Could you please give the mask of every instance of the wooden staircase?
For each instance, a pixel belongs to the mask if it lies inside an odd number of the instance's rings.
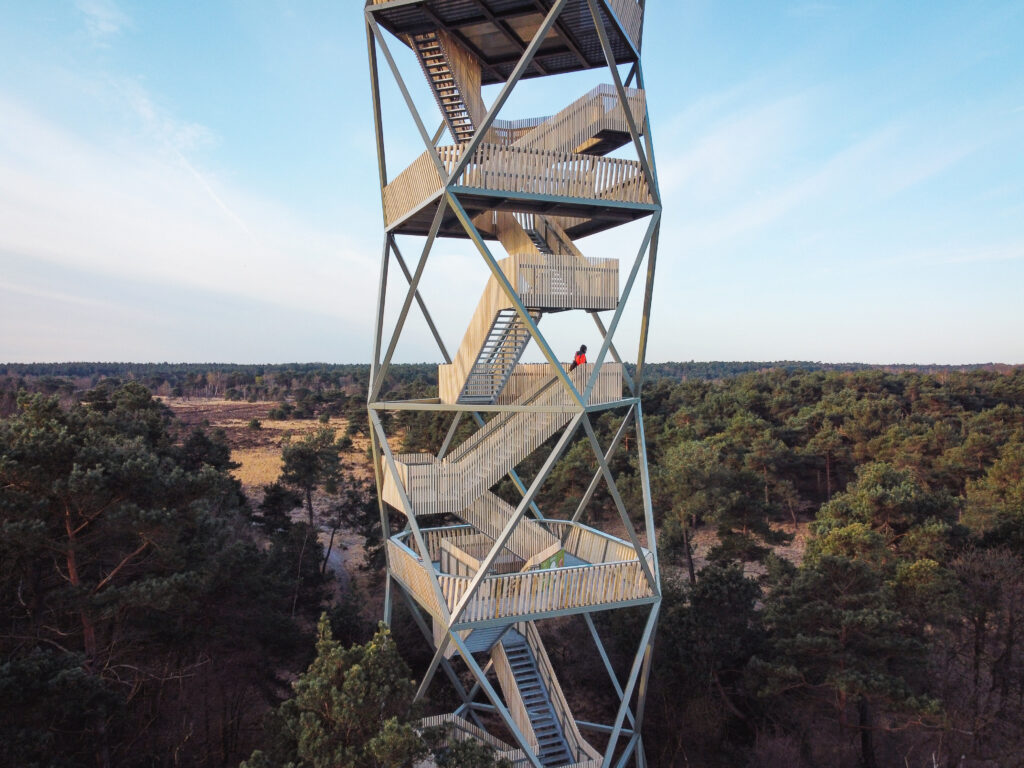
[[[482,102],[479,96],[480,76],[479,65],[468,58],[464,50],[447,37],[443,32],[435,30],[411,36],[411,46],[431,87],[446,124],[457,144],[469,141],[475,132],[477,122],[482,116]]]

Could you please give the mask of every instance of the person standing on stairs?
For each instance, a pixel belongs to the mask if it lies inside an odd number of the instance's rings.
[[[573,361],[569,368],[570,372],[574,370],[580,365],[585,365],[587,362],[586,355],[587,347],[584,343],[575,354]]]

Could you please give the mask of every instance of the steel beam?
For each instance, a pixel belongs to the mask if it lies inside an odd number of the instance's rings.
[[[418,290],[418,286],[443,217],[445,206],[443,202],[438,207],[428,236],[401,309],[391,339],[376,380],[372,384],[370,400],[375,402],[378,396],[407,317],[410,306]]]
[[[465,148],[460,159],[455,165],[449,178],[451,180],[457,180],[483,140],[512,91],[532,62],[544,39],[566,4],[567,0],[556,0],[527,47],[499,93],[480,126],[477,126],[473,138]]]
[[[602,471],[599,466],[592,478],[571,519],[573,523],[577,522],[594,494],[602,476]],[[634,415],[636,406],[634,404],[625,416],[605,454],[605,462],[610,461],[622,438],[627,430]]]
[[[583,414],[583,426],[589,440],[595,456],[626,531],[637,555],[640,565],[651,588],[653,594],[660,595],[660,588],[647,561],[644,549],[638,538],[627,510],[622,500],[613,476],[604,458],[601,448],[587,414]],[[650,541],[649,546],[654,546]]]
[[[573,398],[580,404],[581,408],[586,404],[545,339],[529,312],[521,302],[517,293],[500,267],[479,232],[455,195],[449,191],[448,196],[449,203],[462,224],[464,229],[476,246],[505,294],[515,308],[520,319],[524,324],[550,364],[556,376],[558,376]]]
[[[618,70],[617,64],[598,10],[598,0],[587,0],[608,67],[612,75],[614,85],[623,109],[624,116],[651,194],[656,203],[660,205],[661,201],[654,176],[649,165],[635,122]],[[606,4],[605,9],[611,17],[616,18]]]
[[[630,674],[623,692],[623,698],[618,710],[615,722],[607,745],[602,768],[610,766],[623,725],[625,714],[634,691],[645,658],[651,649],[651,640],[659,612],[659,604],[653,605],[639,644],[638,651],[631,668]]]
[[[438,346],[445,363],[450,363],[451,359],[422,297],[418,289],[415,291],[415,297],[419,307]],[[396,260],[408,283],[411,285],[413,277],[410,273],[406,263],[398,247],[394,234],[388,234],[392,244],[392,249]]]
[[[657,225],[660,220],[661,212],[656,212],[653,216],[640,246],[621,296],[608,328],[608,332],[603,341],[595,362],[595,366],[586,385],[584,396],[589,402],[589,397],[596,383],[599,370],[607,353],[632,290],[634,282]]]
[[[413,118],[427,151],[433,160],[442,180],[447,180],[448,176],[445,168],[419,114],[406,85],[387,45],[379,26],[370,13],[366,12],[367,23],[378,45],[385,56],[396,82],[403,96],[410,114]]]
[[[495,561],[524,515],[530,503],[549,474],[555,463],[567,447],[585,414],[580,413],[566,426],[561,436],[542,466],[527,492],[517,507],[514,514],[506,524],[479,567],[462,597],[451,612],[449,627],[457,623]]]

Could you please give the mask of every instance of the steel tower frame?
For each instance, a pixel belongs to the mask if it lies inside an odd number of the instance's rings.
[[[395,596],[401,595],[434,655],[415,696],[422,699],[440,668],[462,703],[445,721],[504,752],[517,765],[646,766],[641,729],[661,594],[641,397],[662,209],[640,55],[645,0],[367,0],[364,12],[384,228],[368,399],[370,434],[382,529],[388,541],[384,618],[390,624]],[[570,615],[581,615],[620,704],[610,725],[573,720],[534,622]],[[491,280],[456,356],[449,353],[419,288],[437,237],[467,237],[475,246]],[[381,400],[382,387],[414,302],[423,316],[440,352],[439,397],[409,401]],[[609,71],[613,86],[586,96],[550,119],[508,123],[497,118],[521,79],[599,67]],[[569,521],[546,519],[534,499],[556,463],[581,430],[598,466]],[[404,101],[425,148],[424,155],[392,179],[388,173],[381,104],[381,56]],[[592,363],[570,372],[560,362],[537,324],[544,312],[588,311],[603,341]],[[391,449],[381,413],[407,411],[445,411],[452,421],[438,455],[401,455]],[[620,291],[608,291],[618,280],[618,267],[584,259],[571,239],[643,218],[650,219]],[[633,606],[644,607],[646,619],[627,678],[620,681],[590,614]],[[397,42],[413,48],[444,118],[436,132],[429,133],[390,48]],[[633,426],[642,497],[642,531],[636,529],[609,465]],[[634,377],[630,377],[614,342],[624,307],[644,266],[645,281]],[[620,540],[582,524],[583,516],[603,479],[629,541]],[[560,431],[559,437],[529,485],[516,472],[515,465]],[[591,416],[608,410],[625,413],[613,440],[601,446]],[[514,509],[486,490],[501,476],[510,477],[521,496]],[[496,713],[516,742],[510,746],[485,731],[479,713]],[[425,242],[412,270],[398,246],[397,235],[423,236]],[[401,308],[385,345],[385,307],[390,290],[402,296]],[[547,363],[527,367],[517,361],[528,341],[536,343]],[[637,161],[613,160],[602,155],[610,145],[632,145]],[[442,512],[460,517],[466,524],[429,528],[423,521]],[[453,448],[455,433],[467,416],[478,432]],[[480,85],[503,83],[490,108],[483,107]],[[459,655],[474,679],[468,691],[450,660]],[[579,734],[582,729],[608,738],[600,751]],[[497,239],[512,253],[500,262],[488,242]],[[404,531],[391,536],[393,515],[405,521]],[[402,273],[405,287],[395,285],[392,261]],[[457,144],[437,145],[447,128]],[[599,118],[590,118],[596,103],[604,105]],[[607,325],[598,313],[614,310]],[[488,676],[495,671],[503,696]]]

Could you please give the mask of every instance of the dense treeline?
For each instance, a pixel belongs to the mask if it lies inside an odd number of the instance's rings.
[[[1024,747],[1024,368],[918,371],[802,369],[799,364],[757,368],[732,376],[652,365],[642,400],[665,585],[646,716],[645,743],[652,766],[1014,766]],[[141,764],[140,754],[177,754],[193,764],[232,765],[259,741],[253,714],[284,693],[271,670],[301,670],[312,649],[301,633],[319,607],[324,553],[304,554],[312,522],[291,522],[285,511],[302,503],[304,483],[334,483],[333,475],[302,480],[297,468],[252,514],[227,473],[230,457],[214,435],[181,433],[141,386],[107,384],[83,397],[75,382],[53,391],[49,372],[6,378],[6,393],[21,392],[22,408],[0,423],[0,528],[3,634],[1,741],[22,763],[44,762],[58,741],[69,746],[67,764],[95,764],[102,748],[119,764]],[[338,406],[365,428],[365,369],[353,368],[347,381],[291,380],[282,401],[294,416]],[[549,638],[578,703],[590,710],[615,704],[599,662],[579,648],[581,625]],[[537,501],[547,515],[570,517],[596,469],[588,444],[579,438],[560,460]],[[641,618],[621,611],[596,618],[622,680],[627,675]],[[440,414],[391,413],[406,450],[437,449],[449,425]],[[388,398],[425,397],[437,391],[432,366],[395,366],[389,373]],[[627,507],[642,509],[633,427],[612,462]],[[346,641],[371,639],[352,605],[336,608],[336,634]],[[595,494],[591,517],[614,528],[619,515],[602,483]],[[294,446],[296,468],[333,444],[323,431]],[[599,441],[606,447],[622,421],[622,412],[606,412],[594,419]],[[415,641],[404,646],[415,678],[430,659]],[[374,536],[366,498],[348,521]],[[518,468],[527,483],[544,455],[539,450]],[[395,636],[417,637],[407,618],[399,610]],[[796,532],[801,536],[788,561],[777,554]],[[508,481],[497,489],[512,500],[519,493]]]
[[[659,545],[666,568],[665,595],[648,708],[648,749],[656,765],[780,766],[1013,765],[1024,750],[1024,403],[1024,369],[1004,374],[984,370],[931,376],[916,373],[767,371],[719,381],[651,382],[644,403]],[[576,498],[594,467],[576,447],[565,460],[575,468],[554,476],[546,503]],[[774,555],[772,548],[807,520],[811,532],[798,568]],[[620,458],[624,494],[639,504],[630,459]],[[716,535],[694,554],[693,535],[712,529]],[[622,643],[633,634],[620,625],[608,629]],[[617,420],[608,417],[601,430],[607,441]]]
[[[319,546],[289,521],[257,538],[247,501],[232,476],[229,447],[201,430],[182,432],[165,408],[140,384],[94,389],[72,407],[62,408],[55,397],[24,394],[17,413],[0,424],[0,765],[79,766],[235,765],[248,751],[265,709],[287,690],[279,671],[300,667],[312,651],[302,630],[320,610],[323,580],[317,556],[300,557],[300,547],[314,554]]]
[[[23,389],[71,397],[108,380],[116,383],[134,381],[142,383],[157,395],[190,398],[222,398],[249,401],[282,401],[286,416],[310,418],[324,411],[336,416],[345,408],[349,397],[365,396],[370,367],[365,364],[296,363],[273,365],[195,363],[127,363],[71,362],[61,363],[0,364],[0,415],[12,412],[16,392]],[[668,378],[676,380],[700,379],[715,380],[764,370],[801,371],[859,371],[873,368],[864,364],[828,364],[800,361],[752,362],[692,362],[649,363],[647,370],[648,379]],[[436,388],[437,365],[424,363],[391,366],[384,390],[407,387],[419,381]],[[973,366],[891,366],[886,369],[893,372],[907,370],[937,374],[978,369],[1005,370],[1007,366],[989,364]]]
[[[665,595],[648,705],[647,748],[654,765],[757,766],[1010,765],[1024,749],[1024,368],[992,370],[892,373],[874,369],[848,372],[766,370],[720,380],[658,378],[646,384],[643,403],[655,515],[664,570]],[[588,443],[580,435],[556,466],[537,500],[547,516],[571,517],[597,468]],[[549,637],[561,656],[572,660],[571,680],[584,683],[577,703],[588,707],[607,694],[607,681],[566,637],[579,638],[578,626]],[[634,429],[628,429],[612,464],[628,508],[641,510]],[[436,414],[400,415],[409,426],[402,450],[437,449],[448,423]],[[640,628],[613,614],[598,623],[616,647],[620,678],[625,678]],[[602,483],[594,497],[590,519],[615,528],[619,514]],[[595,419],[595,430],[606,447],[621,424],[622,413],[605,412]],[[775,554],[797,531],[807,538],[798,567]],[[546,454],[541,449],[518,468],[527,485]],[[498,491],[514,502],[519,493],[509,480]]]

